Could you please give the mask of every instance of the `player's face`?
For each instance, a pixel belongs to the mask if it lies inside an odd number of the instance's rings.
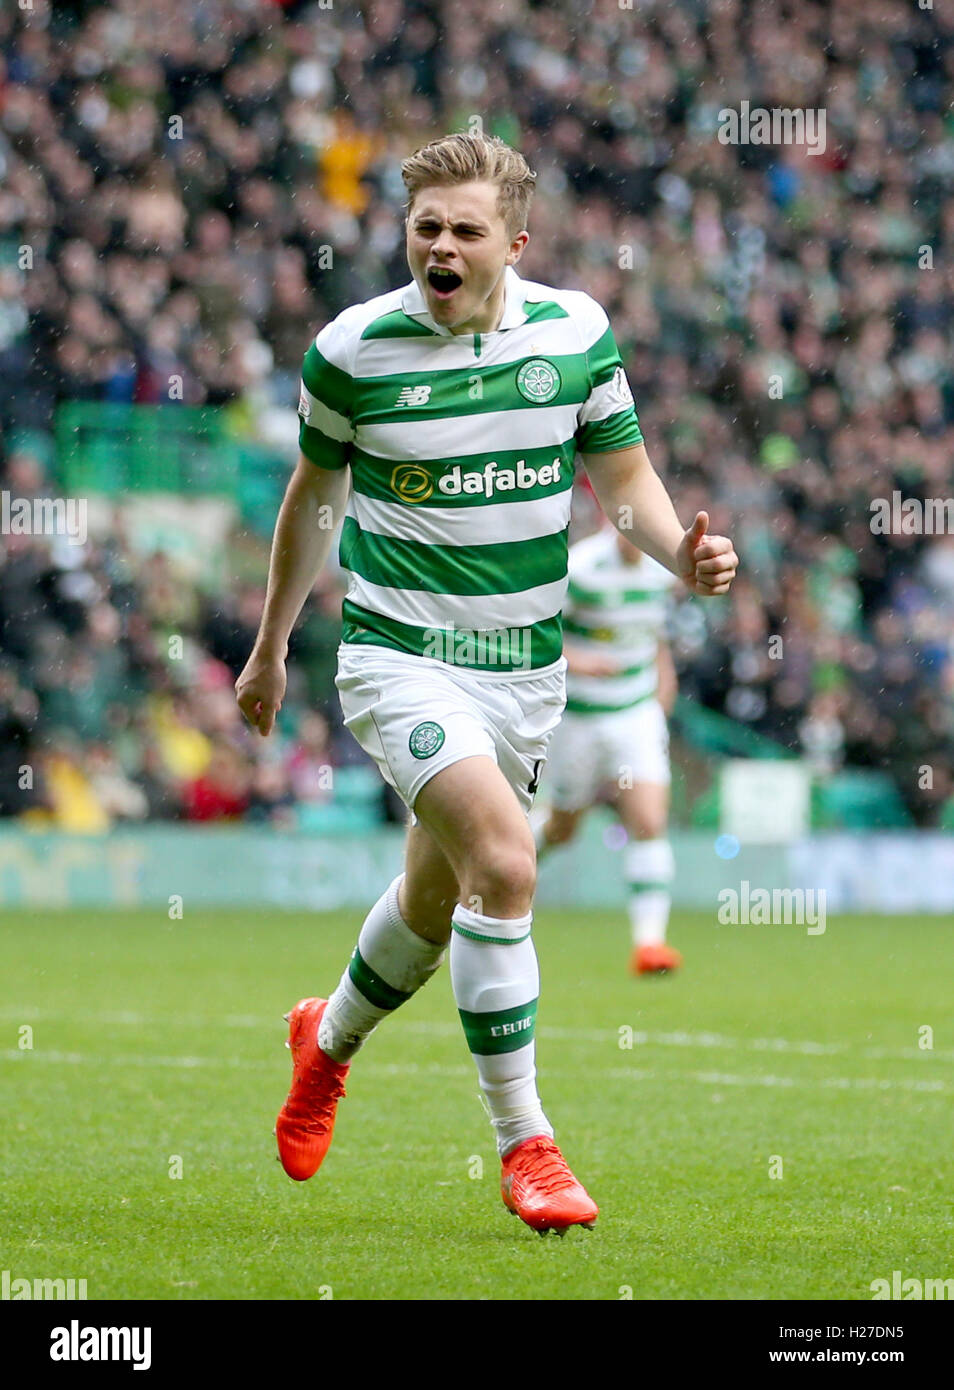
[[[524,230],[512,239],[498,208],[498,187],[493,182],[482,180],[457,185],[427,187],[417,192],[407,219],[407,253],[410,270],[425,298],[429,313],[435,322],[455,333],[492,332],[497,326],[504,310],[504,268],[517,262],[529,238]]]

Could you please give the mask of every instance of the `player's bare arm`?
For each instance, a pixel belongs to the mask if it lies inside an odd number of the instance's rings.
[[[266,597],[258,635],[252,653],[235,686],[237,700],[244,717],[266,737],[271,731],[284,696],[286,683],[285,663],[290,633],[315,582],[328,557],[334,529],[343,512],[350,486],[350,469],[328,470],[318,467],[302,454],[291,478],[280,509],[273,538]]]
[[[661,642],[658,650],[656,663],[657,667],[657,698],[667,716],[671,714],[674,705],[678,687],[676,671],[669,645],[665,642]]]
[[[587,651],[570,643],[564,643],[563,653],[567,663],[567,670],[575,674],[598,677],[616,674],[619,668],[618,663],[606,655]]]
[[[689,529],[683,528],[665,486],[651,465],[645,445],[640,444],[609,453],[584,455],[584,463],[595,493],[606,515],[627,538],[679,577],[692,592],[700,596],[714,596],[727,593],[738,567],[738,558],[729,538],[707,535],[708,513],[699,511]]]

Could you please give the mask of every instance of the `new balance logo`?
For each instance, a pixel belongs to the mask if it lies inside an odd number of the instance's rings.
[[[401,388],[395,403],[395,407],[419,407],[427,404],[432,389],[430,385],[422,385]]]

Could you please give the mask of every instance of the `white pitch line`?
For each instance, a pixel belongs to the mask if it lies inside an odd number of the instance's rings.
[[[856,1091],[886,1091],[897,1090],[949,1094],[954,1087],[941,1080],[918,1080],[838,1077],[806,1078],[753,1074],[749,1075],[708,1071],[659,1070],[635,1068],[610,1068],[601,1074],[608,1079],[632,1081],[692,1081],[709,1086]],[[24,1065],[44,1062],[58,1065],[103,1067],[113,1065],[129,1068],[168,1068],[172,1069],[227,1068],[246,1070],[274,1070],[274,1060],[188,1056],[98,1055],[56,1051],[5,1049],[0,1052],[0,1062],[17,1061]],[[427,1078],[432,1077],[474,1077],[473,1069],[465,1064],[449,1065],[434,1063],[385,1063],[363,1062],[361,1070],[372,1076]],[[546,1071],[549,1076],[592,1076],[592,1068],[568,1068],[547,1066]]]
[[[850,1044],[779,1038],[740,1038],[712,1032],[691,1033],[682,1031],[655,1032],[633,1029],[631,1037],[633,1047],[667,1047],[717,1049],[810,1056],[840,1056],[872,1060],[918,1060],[921,1065],[926,1058],[945,1062],[954,1060],[954,1049],[936,1049],[867,1047],[855,1050]],[[0,1019],[21,1023],[49,1021],[105,1026],[159,1027],[167,1031],[216,1026],[270,1030],[275,1029],[280,1021],[278,1017],[248,1014],[195,1014],[166,1016],[132,1011],[72,1011],[68,1013],[31,1006],[0,1006]],[[618,1045],[619,1029],[578,1028],[539,1024],[536,1031],[537,1038],[547,1040]],[[399,1028],[410,1034],[456,1037],[462,1033],[457,1021],[404,1020],[399,1015],[389,1029]]]

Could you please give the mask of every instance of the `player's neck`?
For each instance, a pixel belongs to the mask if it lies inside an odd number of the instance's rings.
[[[450,332],[455,335],[486,334],[497,331],[504,314],[506,301],[506,274],[503,274],[494,289],[475,314],[464,324],[452,326]]]

